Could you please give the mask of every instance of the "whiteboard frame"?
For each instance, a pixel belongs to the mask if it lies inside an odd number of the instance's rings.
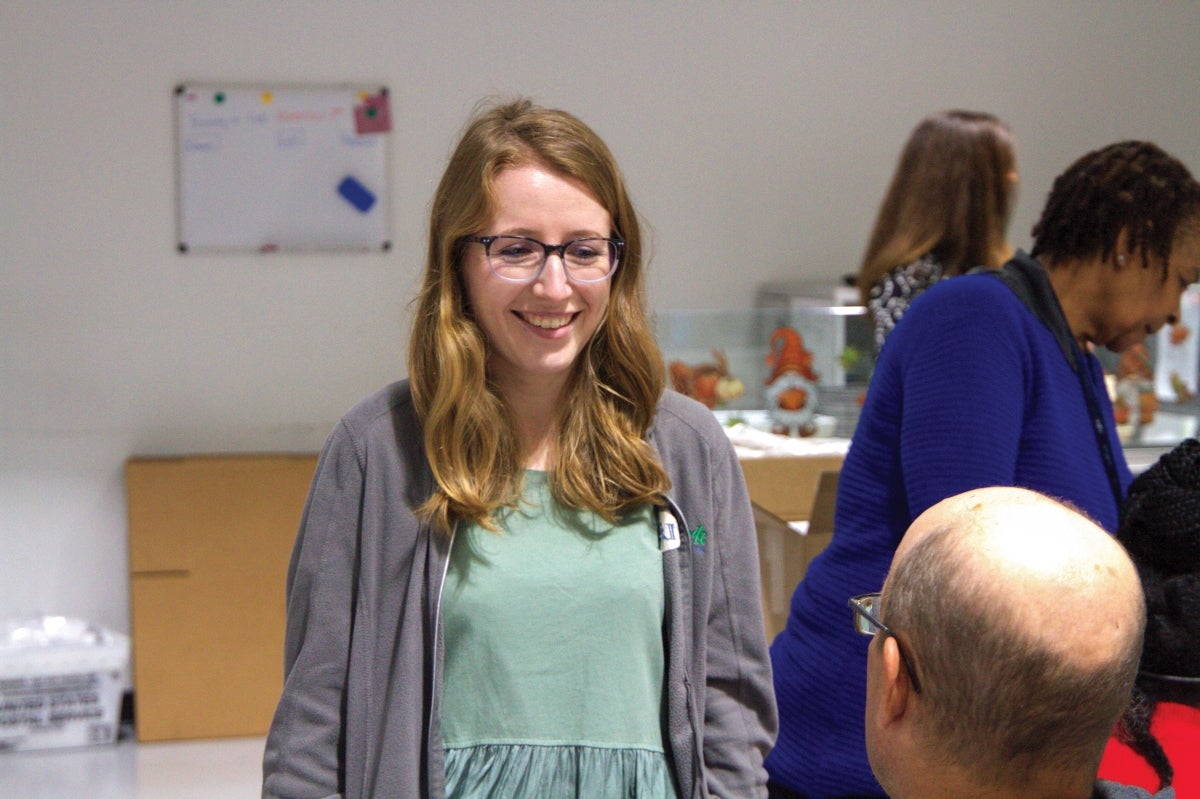
[[[385,85],[344,83],[312,84],[184,82],[173,88],[176,171],[176,243],[180,254],[315,253],[378,252],[391,249],[391,95]],[[383,98],[388,127],[380,132],[356,133],[355,110],[370,98]],[[337,105],[327,114],[309,113],[307,104],[328,105]],[[339,183],[349,177],[351,191],[339,197]],[[298,107],[304,112],[293,111],[294,126],[282,114]],[[290,139],[300,143],[288,152],[283,141]],[[252,108],[256,125],[243,124]],[[212,124],[212,132],[197,127]],[[208,113],[203,120],[194,115]]]

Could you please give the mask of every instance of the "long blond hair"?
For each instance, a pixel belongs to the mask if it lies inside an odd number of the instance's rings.
[[[646,313],[640,228],[620,172],[608,148],[591,129],[573,115],[520,99],[482,110],[469,122],[433,197],[425,277],[418,297],[407,362],[416,407],[424,426],[424,445],[438,488],[421,509],[439,531],[449,531],[457,520],[468,520],[495,530],[493,513],[519,500],[524,470],[513,414],[488,376],[488,343],[468,304],[461,273],[462,237],[479,234],[498,209],[493,182],[500,173],[515,166],[537,164],[582,184],[611,215],[615,236],[625,240],[622,258],[611,280],[610,301],[601,324],[574,364],[556,422],[555,458],[549,474],[555,498],[568,506],[592,509],[611,520],[628,507],[662,499],[670,482],[645,438],[665,383],[663,363]]]
[[[982,112],[955,110],[935,113],[917,124],[903,150],[894,175],[880,207],[856,282],[865,305],[872,286],[888,271],[933,253],[947,276],[960,274],[978,265],[997,267],[1007,250],[1005,238],[1014,197],[1015,153],[1011,133],[1006,125],[995,116]]]

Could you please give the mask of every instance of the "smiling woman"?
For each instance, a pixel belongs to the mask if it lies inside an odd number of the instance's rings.
[[[462,255],[462,270],[468,304],[490,346],[489,375],[511,406],[521,407],[542,397],[557,402],[578,356],[592,338],[607,313],[610,283],[606,278],[616,263],[616,249],[606,246],[613,227],[610,215],[579,182],[561,177],[540,164],[528,164],[504,170],[493,182],[497,211],[486,227],[491,234],[507,234],[498,242],[492,236],[468,238],[484,245],[466,247]],[[527,428],[531,439],[522,443],[528,468],[548,468],[551,456],[551,428],[541,425]],[[517,233],[572,245],[572,257],[563,251],[550,255],[547,246]],[[581,249],[579,241],[604,242],[605,258],[594,257],[598,248]]]
[[[639,223],[611,152],[585,124],[570,114],[519,101],[483,111],[471,121],[454,152],[432,202],[428,259],[411,338],[408,379],[387,387],[353,409],[330,435],[317,469],[290,569],[285,688],[266,744],[263,796],[428,797],[765,797],[763,760],[775,733],[775,712],[763,623],[753,516],[733,446],[708,408],[664,388],[664,366],[647,319]]]

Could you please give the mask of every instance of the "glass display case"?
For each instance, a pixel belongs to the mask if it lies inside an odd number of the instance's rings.
[[[1109,391],[1118,423],[1117,427],[1129,465],[1135,473],[1140,472],[1181,441],[1200,435],[1200,399],[1196,392],[1196,354],[1194,342],[1180,342],[1178,329],[1164,328],[1155,336],[1149,337],[1144,345],[1120,356],[1103,349],[1097,351],[1097,356],[1105,370]]]
[[[711,406],[724,422],[740,421],[763,430],[784,427],[797,419],[805,420],[791,430],[793,435],[849,438],[856,424],[862,399],[874,365],[873,335],[863,307],[815,302],[811,304],[787,303],[741,311],[671,311],[658,314],[656,331],[673,387]]]
[[[737,311],[666,311],[658,314],[654,325],[673,386],[707,404],[726,424],[741,422],[760,430],[814,438],[851,438],[874,366],[873,330],[868,315],[851,290],[802,284],[771,284],[758,291],[757,308]],[[1103,349],[1097,354],[1110,377],[1110,395],[1117,406],[1118,428],[1131,469],[1138,473],[1183,439],[1200,435],[1200,398],[1196,383],[1200,325],[1200,290],[1185,294],[1182,325],[1162,330],[1140,349],[1121,358]],[[807,425],[789,428],[786,413],[779,413],[789,390],[804,400],[797,403],[807,415]]]

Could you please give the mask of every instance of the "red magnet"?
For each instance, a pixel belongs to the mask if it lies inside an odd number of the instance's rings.
[[[358,135],[391,132],[391,119],[387,89],[382,89],[376,94],[365,94],[354,108],[355,130]]]

